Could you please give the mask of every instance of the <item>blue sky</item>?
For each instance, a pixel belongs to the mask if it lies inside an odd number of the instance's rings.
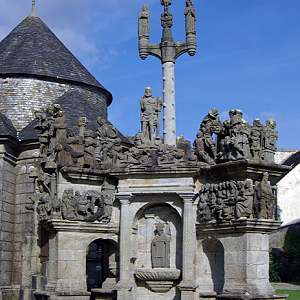
[[[221,121],[228,119],[228,110],[238,108],[243,110],[245,119],[252,124],[253,118],[260,118],[263,124],[270,117],[276,118],[279,134],[278,149],[300,149],[300,140],[299,136],[300,118],[300,0],[193,0],[198,18],[197,25],[198,47],[195,57],[185,54],[177,59],[175,71],[177,135],[181,134],[192,142],[207,111],[214,107],[219,109]],[[159,0],[38,0],[36,6],[38,15],[95,77],[104,86],[113,94],[113,102],[108,109],[109,119],[124,135],[134,135],[140,129],[140,115],[139,98],[143,96],[146,85],[152,87],[154,96],[162,95],[162,74],[161,63],[157,58],[149,57],[144,61],[139,58],[137,43],[137,17],[143,5],[147,3],[150,13],[150,43],[159,43],[161,36],[160,15],[163,10]],[[31,0],[0,0],[0,39],[2,39],[31,12]],[[184,0],[174,0],[170,9],[174,18],[173,35],[175,41],[184,41]]]

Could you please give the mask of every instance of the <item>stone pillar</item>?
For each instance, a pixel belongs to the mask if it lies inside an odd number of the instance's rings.
[[[183,216],[183,233],[182,256],[182,280],[178,287],[181,291],[181,300],[193,300],[197,299],[195,291],[197,286],[195,280],[195,262],[194,264],[195,256],[196,230],[195,229],[196,214],[193,209],[194,193],[180,193],[179,196],[183,199],[184,203]]]
[[[269,281],[269,233],[252,232],[239,236],[226,237],[223,241],[225,248],[225,257],[224,266],[225,276],[224,293],[235,294],[243,294],[246,290],[250,295],[257,296],[262,295],[267,297],[275,294],[275,292]]]
[[[51,249],[50,252],[51,266],[49,263],[50,271],[50,281],[47,287],[47,291],[54,293],[58,299],[62,298],[66,300],[73,299],[88,300],[90,297],[90,292],[87,291],[86,276],[86,263],[87,245],[85,241],[85,237],[83,235],[79,235],[76,231],[60,231],[55,234],[54,241],[52,241],[50,245]],[[56,280],[56,284],[54,287],[53,284]],[[51,297],[54,297],[53,293]]]
[[[126,300],[130,300],[134,299],[132,294],[133,280],[133,276],[132,271],[130,266],[131,252],[131,226],[130,203],[130,198],[133,196],[130,194],[117,194],[116,196],[119,200],[121,204],[120,229],[120,268],[119,272],[120,276],[120,281],[117,283],[118,299]]]
[[[174,66],[174,62],[164,62],[163,65],[163,129],[164,143],[172,146],[176,146],[176,128],[175,105],[175,81]]]
[[[239,219],[228,222],[218,223],[207,223],[197,224],[197,232],[202,244],[204,240],[214,240],[219,242],[223,246],[224,260],[224,273],[222,293],[218,295],[218,299],[222,300],[229,299],[274,299],[275,292],[269,281],[269,233],[278,228],[280,222],[271,220],[251,219]],[[220,274],[211,272],[212,278],[211,295],[222,292],[215,288],[216,283],[221,283],[222,279]],[[200,289],[200,294],[207,291],[205,281],[199,283]],[[212,269],[216,269],[214,263],[207,258]],[[211,253],[202,253],[203,256],[207,256]],[[276,296],[276,299],[285,299],[282,297]],[[218,265],[218,270],[222,267]]]

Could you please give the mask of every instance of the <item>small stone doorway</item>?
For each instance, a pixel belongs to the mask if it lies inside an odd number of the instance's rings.
[[[108,260],[109,256],[108,247],[108,243],[102,240],[103,239],[99,239],[94,241],[90,244],[88,248],[88,252],[86,258],[86,264],[87,284],[87,288],[89,292],[93,288],[101,288],[102,284],[109,275]]]

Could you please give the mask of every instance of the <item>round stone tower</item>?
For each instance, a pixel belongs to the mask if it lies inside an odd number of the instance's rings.
[[[79,101],[83,112],[88,106],[90,111],[94,111],[97,116],[107,117],[107,107],[112,101],[112,95],[94,78],[62,43],[37,15],[33,9],[32,13],[26,18],[5,38],[0,43],[0,112],[10,119],[19,133],[34,119],[34,111],[37,109],[44,109],[49,105],[59,101],[62,97],[67,106],[65,110],[71,106],[76,109],[77,105],[74,101]],[[78,117],[74,111],[73,113],[74,117]]]

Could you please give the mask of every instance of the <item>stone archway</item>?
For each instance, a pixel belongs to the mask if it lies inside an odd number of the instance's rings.
[[[211,288],[212,291],[218,293],[222,292],[224,284],[224,248],[222,244],[219,240],[212,238],[207,238],[202,243],[204,255],[204,263],[205,273],[203,274],[205,278],[205,282],[206,286]]]
[[[96,288],[102,288],[104,284],[109,282],[111,283],[116,282],[117,271],[118,267],[117,265],[119,260],[118,255],[117,245],[113,242],[109,240],[98,239],[90,243],[88,247],[86,258],[86,266],[87,286],[87,290],[90,291]]]

